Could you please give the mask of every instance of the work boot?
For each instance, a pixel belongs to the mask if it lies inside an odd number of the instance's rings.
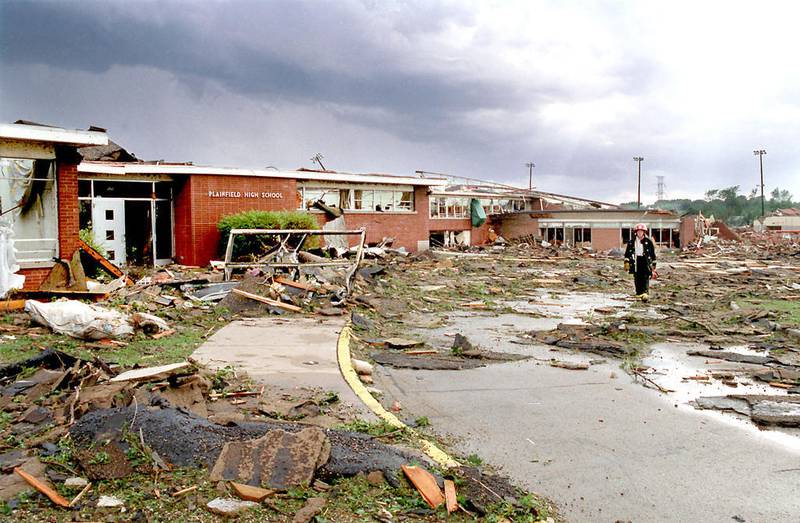
[[[639,296],[642,302],[648,302],[649,298],[648,294],[646,293],[644,293]]]

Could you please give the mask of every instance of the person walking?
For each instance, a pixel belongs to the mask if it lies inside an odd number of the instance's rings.
[[[636,297],[645,302],[648,301],[649,282],[651,277],[657,278],[658,274],[656,270],[656,257],[654,245],[652,241],[647,235],[647,228],[645,224],[639,223],[634,228],[635,235],[627,244],[625,255],[625,270],[634,275]]]

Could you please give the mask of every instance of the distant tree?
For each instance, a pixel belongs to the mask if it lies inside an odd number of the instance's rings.
[[[761,216],[761,200],[758,188],[750,190],[748,194],[740,194],[741,187],[736,185],[719,189],[711,189],[705,192],[704,199],[691,200],[687,199],[661,200],[652,205],[642,207],[646,209],[660,208],[673,211],[680,215],[701,213],[708,217],[713,216],[733,226],[740,226],[752,223],[754,219]],[[770,198],[766,203],[766,212],[772,212],[780,208],[800,207],[800,202],[793,201],[793,196],[789,191],[776,188],[770,192]],[[636,202],[622,204],[623,208],[636,208]]]

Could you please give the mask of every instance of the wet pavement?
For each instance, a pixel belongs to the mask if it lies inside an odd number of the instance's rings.
[[[447,347],[456,331],[486,349],[529,355],[532,359],[458,371],[425,371],[377,367],[376,384],[387,393],[387,402],[398,398],[409,416],[427,416],[438,433],[454,436],[456,451],[465,455],[475,453],[529,489],[556,500],[568,521],[798,521],[800,510],[800,437],[790,430],[761,431],[749,421],[734,414],[697,410],[688,403],[701,395],[768,393],[763,384],[740,382],[735,387],[716,382],[707,385],[682,378],[711,370],[722,371],[748,364],[725,362],[706,364],[706,358],[685,356],[687,345],[659,344],[644,362],[655,369],[648,377],[676,393],[665,394],[647,388],[620,369],[618,360],[546,346],[513,344],[519,333],[535,329],[548,329],[567,318],[577,322],[598,307],[624,307],[625,300],[610,304],[605,299],[592,306],[542,318],[519,314],[489,315],[462,313],[451,315],[443,326],[414,333],[428,338],[434,346]],[[590,364],[588,370],[567,370],[550,366],[550,360]],[[547,299],[563,303],[562,296]],[[552,310],[568,308],[553,304]]]

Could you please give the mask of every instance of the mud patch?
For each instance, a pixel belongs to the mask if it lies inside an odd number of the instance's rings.
[[[530,356],[517,354],[481,351],[473,357],[462,357],[444,354],[418,355],[391,352],[374,352],[369,355],[376,363],[397,368],[405,368],[425,370],[462,370],[483,367],[490,363],[498,363],[528,359]]]

